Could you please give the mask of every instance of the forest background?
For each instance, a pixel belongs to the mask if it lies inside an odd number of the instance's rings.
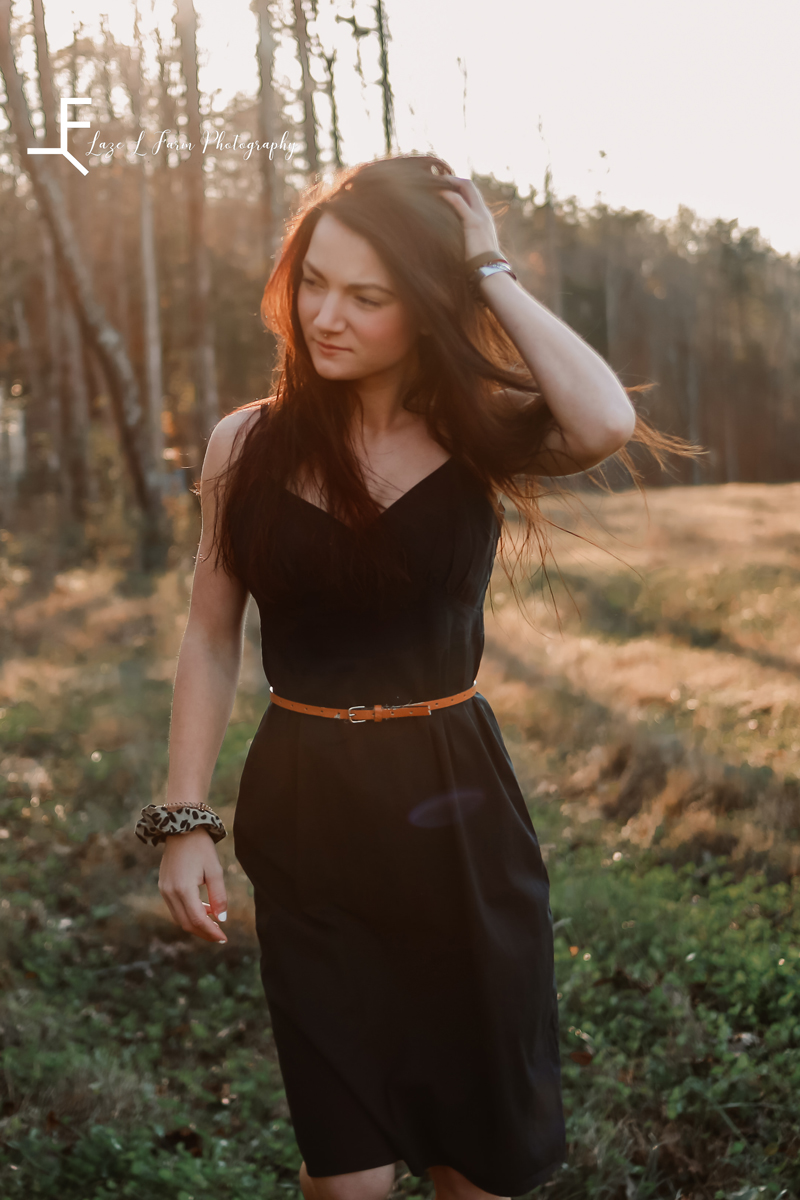
[[[167,29],[138,21],[130,45],[78,23],[69,47],[49,49],[43,0],[0,1],[0,73],[4,82],[0,147],[0,776],[3,1039],[0,1191],[7,1196],[266,1197],[296,1190],[298,1160],[258,977],[249,886],[223,843],[232,910],[225,958],[171,926],[156,888],[157,862],[131,835],[137,808],[163,793],[171,687],[199,529],[195,484],[211,428],[232,407],[268,393],[275,346],[257,311],[285,222],[306,182],[343,164],[334,52],[319,37],[314,0],[254,0],[260,90],[215,110],[201,88],[193,0],[176,0]],[[537,577],[525,583],[526,626],[497,575],[487,611],[487,654],[481,681],[502,722],[552,874],[570,1150],[566,1164],[546,1188],[555,1197],[780,1197],[800,1191],[800,1147],[792,1105],[800,1079],[800,670],[799,639],[800,261],[775,251],[756,229],[681,208],[672,220],[558,196],[549,171],[538,189],[476,175],[520,282],[598,349],[627,385],[653,383],[642,404],[656,426],[702,444],[708,453],[660,472],[641,458],[651,515],[616,473],[608,498],[578,477],[574,509],[555,501],[558,616]],[[210,796],[230,824],[241,765],[267,699],[251,612],[242,681]],[[337,13],[354,40],[363,86],[379,90],[381,152],[396,152],[389,19],[379,0]],[[27,155],[28,148],[57,146],[61,97],[91,97],[71,110],[70,150],[89,175],[59,156]],[[582,509],[613,554],[593,553],[577,538]],[[399,1166],[397,1193],[430,1196],[432,1186]],[[275,142],[274,154],[240,147]]]

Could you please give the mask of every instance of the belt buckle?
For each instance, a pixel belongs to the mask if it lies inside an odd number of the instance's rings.
[[[364,710],[368,706],[360,705],[352,706],[348,709],[348,718],[350,722],[354,724],[361,723],[367,723],[367,719],[354,719],[352,715],[355,710]]]

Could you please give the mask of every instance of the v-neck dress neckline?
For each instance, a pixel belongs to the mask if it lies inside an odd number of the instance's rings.
[[[399,496],[390,504],[382,509],[377,519],[379,520],[387,514],[408,497],[438,476],[445,468],[455,460],[452,455],[436,468],[424,476]],[[284,492],[309,507],[315,509],[338,524],[347,527],[345,523],[326,509],[309,500],[288,488],[284,487]]]

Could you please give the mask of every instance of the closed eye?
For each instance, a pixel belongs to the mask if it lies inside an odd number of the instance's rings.
[[[380,307],[380,302],[371,299],[366,297],[361,296],[356,298],[363,303],[369,306],[376,307]]]

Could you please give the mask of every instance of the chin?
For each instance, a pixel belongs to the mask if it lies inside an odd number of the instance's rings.
[[[363,374],[352,361],[348,362],[329,359],[322,355],[316,355],[312,353],[312,361],[318,374],[324,378],[344,380],[358,378]],[[341,356],[345,358],[349,356]]]
[[[314,363],[317,374],[324,378],[334,380],[348,380],[359,376],[354,374],[352,368],[349,370],[342,365],[338,365],[328,360]]]

